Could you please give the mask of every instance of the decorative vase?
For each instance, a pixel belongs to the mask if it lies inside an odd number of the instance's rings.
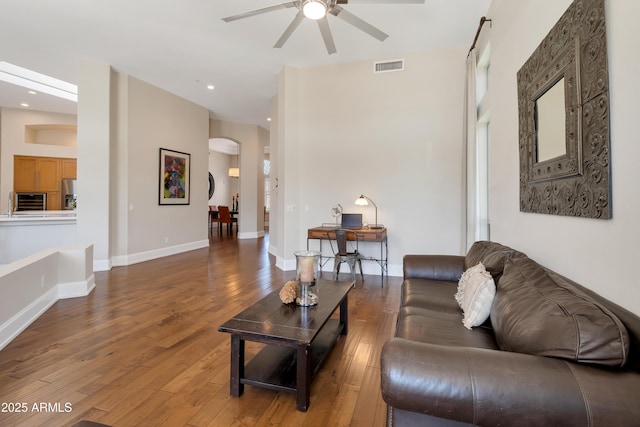
[[[294,253],[296,257],[296,280],[299,284],[298,289],[298,293],[296,299],[296,303],[301,306],[312,306],[318,304],[318,293],[316,283],[316,279],[318,275],[321,253],[314,251],[299,251]]]

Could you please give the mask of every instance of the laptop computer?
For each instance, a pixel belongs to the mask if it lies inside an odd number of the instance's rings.
[[[348,229],[361,229],[363,224],[362,219],[362,213],[343,213],[341,216],[341,227]]]

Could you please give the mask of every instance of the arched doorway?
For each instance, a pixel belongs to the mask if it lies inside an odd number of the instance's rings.
[[[211,138],[209,141],[209,160],[208,164],[209,178],[209,198],[208,202],[209,206],[215,206],[224,205],[229,207],[233,212],[239,209],[239,195],[240,191],[239,174],[239,165],[240,143],[227,138]]]

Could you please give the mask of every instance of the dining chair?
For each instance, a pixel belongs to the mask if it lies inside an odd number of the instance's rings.
[[[361,256],[358,251],[358,237],[356,232],[355,234],[352,230],[342,229],[336,229],[335,232],[337,250],[334,250],[334,280],[337,280],[341,264],[346,263],[348,264],[353,277],[354,287],[356,287],[356,261],[360,269],[361,279],[363,283],[364,281],[361,259]],[[348,238],[348,234],[352,235],[355,241],[356,249],[349,252],[347,242]]]
[[[222,224],[227,224],[227,232],[229,233],[232,231],[234,222],[236,225],[236,233],[237,231],[237,218],[232,217],[228,206],[220,205],[218,207],[218,221],[220,228],[220,232],[222,228]]]
[[[208,212],[210,224],[210,233],[212,233],[214,225],[214,224],[218,224],[218,228],[221,228],[221,224],[219,220],[219,218],[218,211],[215,205],[210,205],[209,208],[209,212]]]

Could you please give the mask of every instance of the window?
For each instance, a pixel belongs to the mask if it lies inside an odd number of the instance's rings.
[[[270,212],[270,180],[269,176],[270,172],[270,160],[265,159],[263,165],[263,171],[265,176],[264,185],[264,198],[265,212]]]

